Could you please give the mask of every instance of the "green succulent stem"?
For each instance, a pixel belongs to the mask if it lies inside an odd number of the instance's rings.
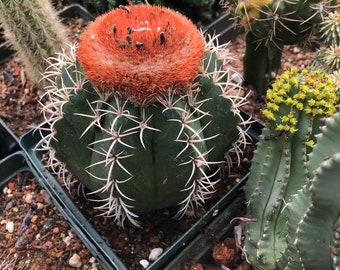
[[[338,190],[340,186],[338,179],[340,175],[339,159],[340,149],[338,132],[340,128],[339,120],[340,116],[336,111],[338,100],[335,89],[335,84],[331,77],[321,72],[304,70],[300,72],[295,67],[282,75],[267,92],[267,105],[263,113],[267,119],[267,123],[254,155],[249,178],[244,189],[248,205],[246,217],[255,218],[258,222],[246,224],[246,236],[245,247],[249,259],[255,269],[311,269],[330,266],[324,269],[332,269],[331,257],[335,255],[330,247],[336,233],[340,209],[338,196],[334,190]],[[327,207],[332,208],[325,220],[322,213]],[[314,239],[318,239],[320,230],[324,233],[317,245]],[[326,124],[323,128],[324,117],[328,117]],[[329,181],[324,186],[323,181]]]
[[[269,46],[257,42],[257,38],[249,31],[246,35],[246,50],[243,59],[244,73],[244,81],[246,85],[251,85],[257,90],[258,98],[263,99],[270,84],[275,78],[278,72],[281,65],[281,61],[283,49],[283,45]]]

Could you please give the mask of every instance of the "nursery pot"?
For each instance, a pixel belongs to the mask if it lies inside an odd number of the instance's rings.
[[[189,229],[156,260],[150,265],[148,269],[181,269],[182,264],[189,261],[192,262],[198,261],[209,253],[209,249],[212,245],[209,236],[203,232],[207,231],[222,238],[231,230],[230,220],[236,216],[240,215],[242,210],[240,206],[244,203],[243,193],[241,189],[247,178],[247,174]],[[31,165],[37,172],[42,185],[49,194],[57,203],[63,214],[83,242],[96,257],[106,270],[106,268],[119,270],[128,269],[128,266],[124,266],[119,258],[106,243],[100,235],[93,228],[81,212],[75,205],[55,178],[49,173],[40,160],[40,156],[33,150],[41,138],[39,133],[32,130],[21,137],[20,144],[26,155]],[[250,127],[245,127],[255,143],[263,126],[258,122],[254,121]],[[250,118],[246,113],[242,112],[243,117]]]

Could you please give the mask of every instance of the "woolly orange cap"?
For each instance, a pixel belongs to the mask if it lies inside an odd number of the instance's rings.
[[[180,90],[187,89],[197,74],[204,55],[204,41],[202,35],[193,23],[178,12],[162,7],[146,5],[136,5],[115,9],[99,17],[91,24],[87,28],[82,35],[79,43],[78,56],[87,77],[93,84],[104,91],[119,92],[125,97],[139,104],[148,102],[169,89],[176,89]]]

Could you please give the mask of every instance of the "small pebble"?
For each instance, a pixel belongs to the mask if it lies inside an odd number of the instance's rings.
[[[293,49],[293,53],[297,54],[298,52],[299,54],[300,50],[298,47],[294,47]]]
[[[144,269],[148,268],[148,267],[150,264],[148,260],[142,259],[144,260],[140,260],[139,263],[141,265],[142,265]]]
[[[140,260],[139,262],[142,266],[145,270],[149,265],[150,264],[148,260],[144,259]]]
[[[11,201],[7,203],[5,209],[5,210],[9,210],[13,208],[14,206],[14,205],[13,201]]]
[[[152,249],[150,253],[148,258],[153,261],[155,260],[162,254],[163,250],[162,248],[155,248],[153,249]]]
[[[46,204],[50,204],[52,203],[51,200],[50,196],[45,190],[41,190],[40,193],[41,196]]]
[[[30,193],[26,194],[26,196],[24,197],[24,201],[29,204],[33,203],[32,202],[33,196],[31,193]]]
[[[38,203],[36,204],[37,206],[37,210],[42,210],[44,208],[44,204],[42,203]]]
[[[79,255],[75,253],[76,254],[73,254],[71,258],[69,260],[69,265],[73,267],[80,267],[82,264],[81,259]]]
[[[29,244],[29,239],[27,235],[23,235],[21,236],[20,236],[15,244],[15,248],[18,250],[25,250],[27,246],[28,242]]]
[[[231,76],[232,81],[233,81],[238,84],[241,84],[243,81],[243,79],[241,75],[237,73],[233,73]]]
[[[10,221],[8,222],[7,222],[6,226],[6,230],[10,233],[12,233],[14,230],[14,222]]]
[[[53,231],[54,234],[58,234],[59,232],[59,228],[58,227],[54,227],[52,231]]]
[[[31,223],[36,223],[38,219],[38,215],[33,215],[31,218]]]

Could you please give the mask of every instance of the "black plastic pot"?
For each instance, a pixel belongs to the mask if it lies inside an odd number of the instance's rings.
[[[3,121],[4,120],[0,119],[0,160],[20,149],[19,145],[19,141],[17,137],[14,134],[6,125]]]
[[[229,231],[231,225],[229,225],[230,220],[241,213],[242,209],[240,207],[244,201],[241,189],[247,178],[247,175],[236,185],[184,234],[157,259],[148,269],[180,269],[182,263],[186,262],[197,261],[201,258],[207,255],[212,244],[209,240],[209,236],[201,232],[208,231],[215,235],[222,237]],[[68,221],[79,237],[101,264],[104,268],[122,270],[126,268],[115,254],[89,223],[81,212],[71,200],[57,181],[45,168],[40,160],[40,156],[33,150],[37,144],[41,139],[39,132],[30,131],[20,138],[20,144],[26,155],[31,165],[37,172],[42,186],[54,200],[58,208],[62,209],[61,213]],[[248,134],[256,141],[260,133],[263,126],[255,120],[250,127],[243,127],[248,130]],[[250,118],[246,113],[242,113],[244,117]]]

